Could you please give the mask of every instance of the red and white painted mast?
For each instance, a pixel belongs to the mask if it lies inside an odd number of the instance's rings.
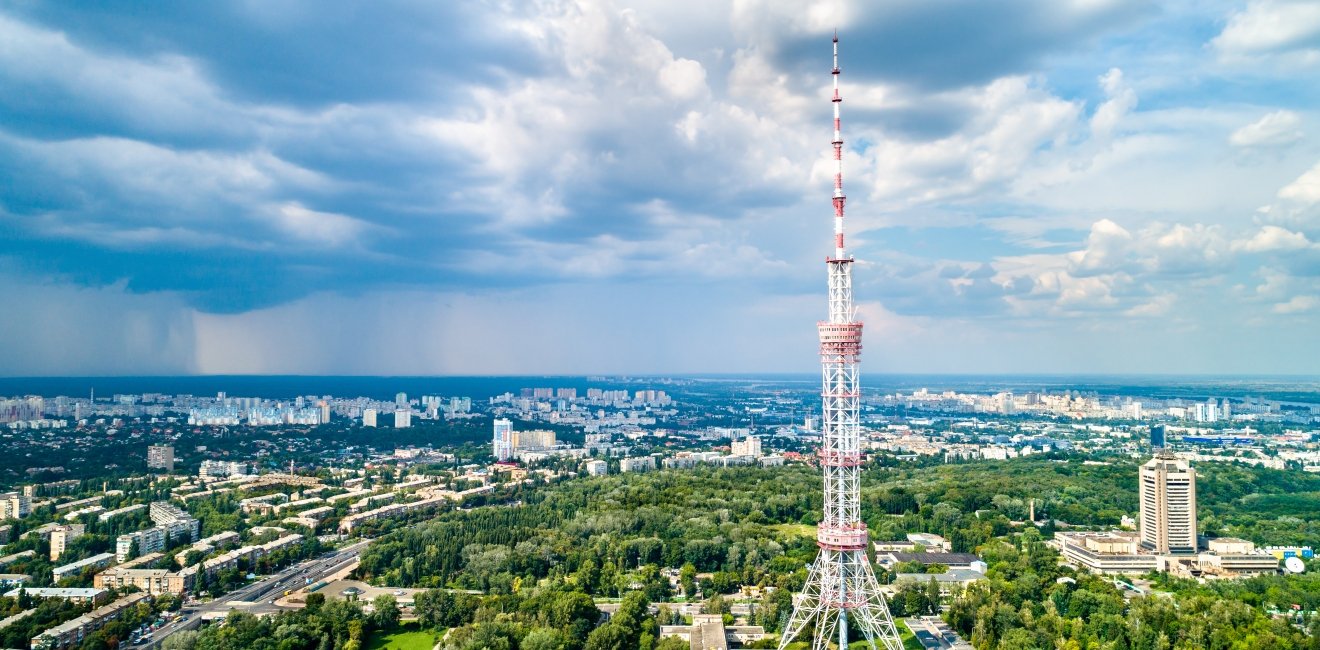
[[[823,473],[824,513],[816,532],[819,551],[802,592],[795,596],[794,610],[779,644],[781,650],[805,631],[811,628],[814,650],[826,650],[834,639],[842,649],[848,645],[849,619],[873,648],[900,650],[903,646],[865,552],[869,537],[860,512],[860,468],[861,462],[859,413],[860,395],[859,371],[862,325],[855,317],[852,290],[852,257],[846,255],[844,225],[846,197],[843,190],[840,107],[842,100],[839,89],[838,38],[834,36],[833,97],[834,134],[832,142],[835,167],[833,196],[834,254],[826,259],[828,278],[828,319],[818,323],[822,372],[822,444],[819,454]]]

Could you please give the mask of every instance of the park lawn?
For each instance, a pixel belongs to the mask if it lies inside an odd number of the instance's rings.
[[[816,526],[792,523],[784,523],[770,526],[769,527],[786,535],[813,538],[816,536]]]
[[[373,635],[367,645],[365,650],[432,650],[436,643],[437,639],[440,635],[430,630],[420,630],[414,625],[406,625],[391,634],[378,634]]]
[[[900,638],[903,644],[905,650],[924,650],[921,644],[914,635],[901,621],[897,621],[897,626]],[[854,641],[849,643],[849,650],[869,650],[870,646],[866,641]]]
[[[905,650],[924,650],[921,644],[915,637],[912,632],[899,622],[898,627],[900,638],[902,640]],[[849,643],[849,650],[869,650],[870,646],[865,640],[861,641],[853,641]],[[808,650],[809,646],[808,642],[794,642],[787,646],[788,650]]]

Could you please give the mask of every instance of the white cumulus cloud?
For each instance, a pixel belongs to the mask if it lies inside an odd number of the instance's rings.
[[[1306,63],[1320,62],[1320,4],[1310,0],[1258,0],[1249,3],[1245,9],[1233,14],[1222,32],[1211,41],[1211,45],[1227,59],[1276,54],[1292,54],[1296,60]]]
[[[1279,190],[1277,197],[1309,205],[1320,203],[1320,163],[1317,164],[1304,173],[1295,180]]]
[[[1230,144],[1236,147],[1277,147],[1289,145],[1299,141],[1304,137],[1300,127],[1301,119],[1297,113],[1287,110],[1279,110],[1268,114],[1253,123],[1244,126],[1232,133],[1229,139]]]
[[[1267,225],[1249,239],[1233,243],[1234,249],[1254,253],[1296,250],[1310,248],[1312,244],[1304,233],[1294,232],[1278,226]]]
[[[1272,312],[1279,314],[1294,314],[1308,312],[1313,310],[1320,305],[1320,297],[1309,295],[1299,295],[1291,298],[1290,300],[1274,305]]]

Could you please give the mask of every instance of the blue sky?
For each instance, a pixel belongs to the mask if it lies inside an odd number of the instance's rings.
[[[363,374],[636,373],[810,371],[816,362],[814,322],[825,312],[823,259],[830,249],[830,33],[841,34],[849,228],[869,372],[1314,373],[1320,348],[1320,7],[1309,1],[1143,2],[1123,0],[675,1],[400,2],[58,3],[0,2],[0,335],[0,374],[284,373]]]

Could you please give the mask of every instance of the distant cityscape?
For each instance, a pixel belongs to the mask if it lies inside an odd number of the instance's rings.
[[[16,396],[0,400],[0,438],[10,452],[0,484],[0,580],[11,593],[78,603],[89,612],[32,634],[31,647],[66,648],[146,595],[181,597],[195,616],[191,621],[161,619],[162,630],[136,636],[151,644],[236,607],[264,616],[305,605],[308,595],[376,588],[358,578],[357,560],[374,538],[454,509],[502,503],[562,484],[638,474],[719,470],[788,472],[814,465],[821,434],[813,391],[795,382],[674,378],[639,388],[646,380],[599,378],[599,387],[526,386],[484,396],[396,393],[393,399],[315,395],[285,399],[227,395]],[[1152,574],[1202,581],[1285,575],[1314,560],[1313,544],[1204,533],[1198,519],[1198,476],[1207,466],[1239,466],[1306,476],[1320,473],[1320,405],[1262,397],[1158,397],[1046,388],[1028,391],[915,389],[865,391],[861,399],[862,447],[867,463],[903,469],[1041,461],[1093,468],[1127,466],[1136,506],[1111,525],[1084,525],[1057,516],[1058,505],[1047,495],[996,501],[1013,526],[1047,531],[1045,542],[1072,569],[1112,577],[1132,596],[1157,590]],[[927,529],[870,543],[889,599],[902,598],[906,588],[933,580],[946,600],[987,579],[988,561],[963,541]],[[748,614],[731,622],[708,619],[665,627],[665,634],[691,641],[699,625],[739,646],[773,634]],[[327,551],[338,563],[297,580],[289,578]],[[397,597],[405,615],[417,616],[413,586]],[[675,565],[672,588],[686,592]]]

